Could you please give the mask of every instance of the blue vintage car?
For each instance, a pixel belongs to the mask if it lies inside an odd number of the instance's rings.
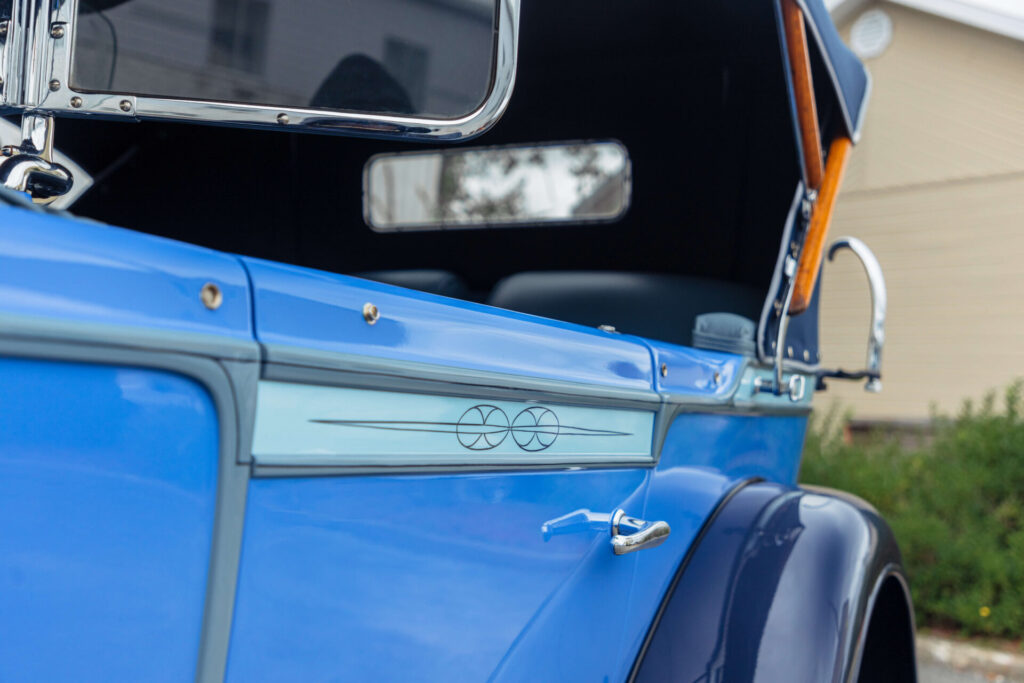
[[[0,4],[3,134],[0,221],[0,681],[914,681],[913,616],[899,551],[886,524],[868,504],[842,493],[798,487],[797,476],[813,393],[832,378],[861,379],[879,389],[885,286],[871,252],[853,237],[835,242],[861,256],[872,284],[875,310],[865,370],[828,370],[818,353],[817,298],[828,223],[848,150],[860,131],[869,83],[866,71],[841,42],[820,0],[755,0],[591,2],[580,0],[15,0]]]

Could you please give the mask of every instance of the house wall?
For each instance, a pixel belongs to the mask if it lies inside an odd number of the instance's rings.
[[[883,8],[893,20],[893,42],[881,56],[867,61],[874,82],[862,140],[854,151],[829,235],[854,235],[873,248],[887,277],[889,300],[883,394],[866,395],[859,384],[832,382],[828,393],[818,396],[819,406],[836,397],[859,418],[903,419],[926,418],[933,402],[943,412],[956,412],[964,398],[977,398],[1024,375],[1024,43],[888,3],[865,6]],[[847,254],[824,267],[821,318],[823,363],[829,366],[862,367],[870,312],[868,283],[855,258]],[[845,21],[845,36],[859,12]]]

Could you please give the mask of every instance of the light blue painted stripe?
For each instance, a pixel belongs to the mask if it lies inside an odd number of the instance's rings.
[[[259,382],[253,456],[261,465],[380,466],[459,464],[640,463],[651,461],[655,411],[570,406],[546,403],[504,401],[319,386],[271,381]]]

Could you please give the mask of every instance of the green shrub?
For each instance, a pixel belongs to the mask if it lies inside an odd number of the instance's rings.
[[[1020,637],[1024,631],[1024,404],[1021,381],[1007,388],[999,408],[992,393],[977,407],[967,400],[956,418],[936,416],[934,437],[921,447],[903,448],[894,437],[875,433],[865,443],[845,444],[840,429],[845,417],[835,408],[811,419],[800,480],[852,492],[874,504],[891,525],[900,544],[911,583],[919,626],[954,628],[971,635]]]

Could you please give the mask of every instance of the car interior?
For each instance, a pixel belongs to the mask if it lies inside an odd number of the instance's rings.
[[[364,167],[374,154],[427,150],[445,145],[153,122],[127,123],[62,118],[56,126],[56,145],[94,175],[95,186],[76,203],[72,212],[95,220],[231,252],[339,273],[588,326],[612,326],[619,332],[690,346],[697,315],[727,311],[757,321],[768,293],[785,224],[800,176],[772,1],[667,2],[651,0],[598,5],[580,0],[522,0],[518,73],[508,112],[489,131],[465,147],[582,140],[617,140],[631,158],[632,192],[629,208],[614,221],[484,227],[476,229],[381,232],[368,227],[363,210]],[[817,108],[823,130],[839,117],[829,97],[820,97]],[[816,80],[829,80],[819,57],[815,55]]]

